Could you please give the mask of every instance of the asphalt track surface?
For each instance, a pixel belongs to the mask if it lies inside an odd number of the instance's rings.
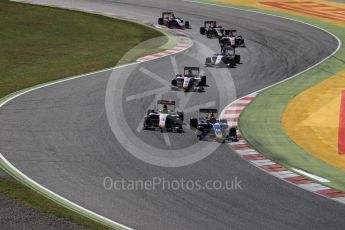
[[[0,111],[0,152],[21,171],[42,185],[82,206],[135,229],[345,229],[345,209],[342,205],[295,187],[265,173],[244,161],[225,145],[219,145],[213,153],[199,162],[181,167],[161,167],[146,163],[128,153],[115,137],[110,126],[109,118],[106,106],[106,93],[110,76],[120,78],[124,73],[107,71],[100,73],[42,88],[19,97],[6,104]],[[53,1],[58,5],[107,12],[155,23],[162,10],[174,10],[177,15],[189,19],[194,29],[184,31],[196,41],[196,45],[183,54],[176,55],[176,62],[180,71],[184,65],[199,64],[206,57],[198,57],[207,51],[203,44],[216,52],[217,40],[209,40],[197,34],[204,19],[214,19],[225,27],[234,28],[242,33],[247,43],[247,48],[239,49],[243,64],[230,70],[231,76],[223,76],[227,70],[205,70],[206,74],[215,76],[207,78],[209,86],[203,94],[192,94],[186,108],[212,101],[219,108],[239,97],[279,81],[303,70],[331,54],[337,47],[337,41],[325,32],[303,24],[274,17],[236,10],[177,1],[75,1]],[[126,102],[128,96],[160,87],[162,82],[156,82],[141,70],[149,70],[169,82],[174,70],[171,57],[132,67],[122,90],[114,86],[113,93],[122,92],[124,117],[132,131],[147,144],[162,149],[180,149],[196,143],[195,136],[188,130],[182,134],[169,134],[170,147],[159,132],[136,131],[142,117],[155,96],[150,96]],[[131,180],[151,180],[156,177],[172,180],[230,180],[236,177],[241,181],[242,190],[207,190],[195,191],[157,189],[153,191],[107,191],[103,186],[104,177]],[[179,100],[178,94],[169,93],[162,96]],[[220,85],[216,82],[229,82],[229,86]],[[196,113],[185,114],[187,119]]]

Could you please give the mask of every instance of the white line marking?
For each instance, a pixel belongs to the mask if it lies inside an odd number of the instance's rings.
[[[140,71],[153,79],[157,81],[166,86],[169,86],[170,84],[169,82],[156,74],[143,67],[142,67],[138,70]]]
[[[107,218],[82,207],[75,203],[63,197],[44,187],[24,174],[20,171],[14,166],[0,153],[0,159],[9,167],[19,175],[27,181],[28,181],[35,186],[41,190],[42,190],[52,195],[56,198],[61,201],[77,208],[90,215],[92,215],[100,219],[113,225],[116,225],[128,230],[133,230],[133,229],[111,220]]]
[[[340,49],[342,45],[341,41],[337,36],[323,28],[298,20],[281,16],[262,12],[256,10],[240,9],[242,8],[228,6],[213,4],[212,3],[198,2],[191,0],[185,0],[183,1],[189,2],[193,2],[193,3],[209,5],[217,7],[229,8],[243,11],[256,13],[259,14],[271,16],[288,20],[297,22],[316,28],[329,34],[334,37],[337,41],[338,45],[337,49],[328,56],[322,60],[306,69],[294,75],[276,83],[253,92],[252,94],[246,95],[248,96],[255,95],[261,92],[278,85],[283,83],[300,75],[316,67],[324,62],[336,54]],[[333,199],[334,200],[345,204],[345,198],[343,199]],[[316,176],[319,180],[326,181],[330,181],[326,179]],[[238,102],[238,100],[235,100],[235,101],[228,105],[228,106],[234,103]],[[224,115],[224,109],[221,113],[221,116]],[[273,175],[274,175],[273,172],[267,172],[269,173]]]
[[[170,139],[168,133],[165,133],[164,131],[163,135],[165,143],[167,146],[171,146],[171,144]]]
[[[175,56],[171,56],[171,62],[173,69],[175,75],[179,74],[178,66],[176,60]]]
[[[222,119],[231,118],[238,118],[239,116],[239,114],[224,114],[222,117]]]
[[[6,96],[0,100],[0,108],[2,107],[10,101],[25,94],[39,89],[57,84],[76,79],[84,77],[91,76],[98,73],[102,73],[113,70],[130,66],[135,65],[141,62],[151,61],[149,60],[142,61],[136,61],[132,63],[122,65],[104,69],[92,72],[74,76],[68,77],[64,79],[53,81],[49,83],[45,83],[25,89],[19,91],[12,94]],[[48,189],[34,181],[26,175],[24,174],[16,168],[0,153],[0,157],[8,167],[9,167],[18,174],[22,176],[27,182],[32,184],[42,190],[46,191],[51,196],[57,199],[61,199],[65,202],[71,205],[75,209],[79,209],[94,216],[93,218],[98,218],[113,225],[116,225],[129,230],[133,230],[133,229],[102,216],[72,202]],[[183,49],[179,50],[173,53],[175,54],[181,52],[188,49],[193,45],[193,41],[189,40],[191,45]],[[141,24],[145,26],[145,24]]]
[[[261,166],[270,165],[277,164],[275,163],[270,160],[250,160],[252,163],[258,166]]]
[[[278,172],[267,172],[270,174],[277,177],[282,179],[286,178],[295,177],[299,175],[297,174],[296,174],[290,171],[280,171]]]
[[[242,110],[247,106],[229,106],[231,107],[227,107],[226,110]]]
[[[167,88],[168,87],[160,87],[162,88],[158,88],[153,90],[146,91],[142,93],[137,94],[129,96],[126,97],[126,101],[128,101],[126,102],[138,99],[149,96],[161,93],[162,92],[166,92]]]
[[[312,174],[304,171],[300,169],[290,168],[294,171],[298,173],[306,176],[322,183],[326,183],[331,182],[328,179]]]
[[[334,200],[341,203],[345,204],[345,197],[339,197],[335,198],[331,198]]]
[[[328,189],[330,188],[317,183],[309,183],[307,184],[299,184],[298,186],[309,191],[310,191],[314,192]]]
[[[257,151],[253,150],[237,150],[237,153],[242,156],[246,155],[250,155],[259,154]]]
[[[233,9],[241,11],[250,12],[280,18],[296,22],[316,28],[329,34],[334,37],[337,41],[338,42],[338,46],[336,50],[334,52],[324,59],[310,67],[290,77],[276,83],[253,92],[252,93],[247,95],[248,96],[256,95],[257,94],[267,89],[271,88],[284,82],[294,78],[302,74],[319,65],[327,60],[338,52],[342,45],[342,43],[340,39],[335,35],[327,30],[312,24],[295,19],[277,15],[262,12],[257,10],[243,9],[242,8],[223,5],[219,5],[211,3],[194,1],[192,0],[184,0],[182,1],[188,2],[192,2],[192,3],[208,5],[217,7]]]

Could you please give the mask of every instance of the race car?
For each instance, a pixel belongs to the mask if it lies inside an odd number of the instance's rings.
[[[236,30],[224,30],[224,34],[223,35],[219,37],[219,42],[221,46],[225,45],[229,45],[234,48],[243,47],[245,47],[245,43],[244,39],[241,35],[235,36]]]
[[[206,85],[206,76],[200,76],[200,68],[198,67],[184,67],[184,74],[177,74],[173,80],[172,78],[171,85],[172,90],[178,90],[182,89],[185,92],[191,91],[191,90],[195,92],[205,92],[204,88]]]
[[[217,53],[215,54],[211,57],[207,57],[205,63],[206,66],[209,67],[227,67],[232,68],[236,66],[238,64],[240,64],[240,55],[239,55],[235,53],[235,49],[228,46],[224,46],[226,47],[222,47],[221,53]]]
[[[207,38],[218,38],[223,36],[224,30],[222,26],[217,26],[216,21],[205,21],[204,23],[204,27],[200,27],[200,34],[202,35],[206,35]]]
[[[235,138],[233,135],[234,133],[232,128],[231,131],[231,135],[230,137],[230,132],[228,129],[227,121],[225,120],[217,120],[216,115],[218,111],[219,110],[215,109],[201,108],[203,109],[199,109],[198,118],[191,118],[190,121],[190,127],[195,130],[196,130],[197,138],[200,140],[205,140],[209,141],[214,140],[222,143],[228,140],[233,140],[237,139],[237,135]]]
[[[156,109],[148,110],[147,114],[145,115],[144,122],[143,126],[144,130],[155,130],[159,129],[162,132],[166,131],[169,132],[183,132],[183,125],[184,113],[175,111],[175,101],[171,100],[158,100]]]
[[[190,24],[189,21],[185,21],[178,17],[175,17],[174,13],[172,12],[163,12],[162,15],[162,17],[158,19],[158,24],[166,26],[171,29],[186,29],[190,28]]]

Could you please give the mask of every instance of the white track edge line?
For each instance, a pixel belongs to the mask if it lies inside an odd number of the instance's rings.
[[[133,229],[114,221],[107,218],[98,214],[79,205],[57,194],[41,185],[32,179],[30,178],[19,170],[13,165],[0,153],[0,159],[8,166],[27,181],[28,181],[38,187],[39,189],[49,193],[55,197],[87,213],[92,215],[109,223],[111,223],[125,229],[129,230],[133,230]]]
[[[153,60],[140,61],[136,60],[131,63],[126,64],[95,71],[79,75],[74,76],[59,80],[41,84],[25,89],[20,90],[12,93],[8,95],[3,98],[0,98],[0,109],[6,104],[16,98],[25,94],[45,87],[84,77],[99,73],[103,73],[109,71],[130,66],[141,63],[152,61]],[[134,230],[134,229],[116,222],[83,207],[75,203],[74,203],[63,197],[46,188],[29,177],[23,173],[14,166],[0,153],[0,159],[9,167],[24,178],[30,183],[45,191],[56,198],[60,199],[72,206],[96,217],[102,220],[122,228],[129,230]],[[186,47],[173,53],[162,56],[155,59],[154,60],[178,54],[185,51],[193,46],[194,42],[191,38],[187,38],[190,42]],[[155,28],[138,22],[134,22],[136,23],[150,28]],[[101,14],[97,12],[93,14]],[[68,10],[74,10],[73,8]],[[125,18],[120,20],[126,20]],[[126,21],[131,21],[130,19]],[[101,15],[108,16],[103,14]]]

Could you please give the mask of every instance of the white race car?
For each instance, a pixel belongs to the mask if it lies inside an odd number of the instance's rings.
[[[240,63],[240,55],[235,54],[235,49],[233,49],[230,47],[223,47],[221,53],[217,53],[212,56],[213,57],[208,57],[206,58],[205,65],[208,67],[227,67],[232,68],[236,66],[236,65]]]
[[[158,24],[166,26],[171,29],[189,29],[190,27],[189,21],[185,21],[177,16],[176,18],[173,12],[163,12],[162,15],[162,17],[158,19]]]
[[[204,23],[204,27],[200,27],[200,34],[202,35],[206,35],[207,38],[218,38],[223,36],[224,30],[222,26],[217,26],[216,21],[205,21]]]
[[[184,113],[175,111],[175,101],[169,100],[158,100],[157,103],[157,109],[155,110],[149,110],[145,116],[144,121],[143,128],[146,130],[150,129],[153,130],[160,129],[161,132],[165,131],[169,132],[183,132],[183,126]]]
[[[191,91],[203,92],[206,85],[206,76],[204,75],[200,76],[200,68],[198,67],[184,67],[184,74],[177,74],[173,80],[172,78],[171,85],[172,90],[179,90],[181,89],[186,92],[193,90]]]
[[[232,48],[245,47],[245,43],[244,39],[241,35],[235,36],[236,30],[226,30],[225,29],[224,34],[225,35],[219,36],[219,42],[221,46],[230,45]]]

